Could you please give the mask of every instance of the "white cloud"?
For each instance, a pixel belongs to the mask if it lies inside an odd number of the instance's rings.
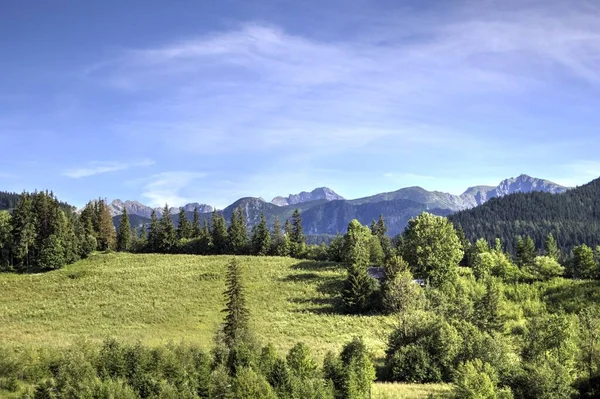
[[[88,177],[100,174],[122,171],[136,167],[140,167],[151,166],[155,164],[155,162],[151,160],[144,160],[137,162],[133,162],[127,163],[115,161],[107,162],[91,162],[85,167],[71,169],[64,172],[63,175],[71,178],[80,179],[78,178]]]
[[[590,160],[582,160],[564,165],[563,169],[568,173],[567,177],[560,179],[556,179],[557,183],[567,187],[574,187],[582,185],[596,179],[600,178],[600,161]]]
[[[187,203],[199,201],[199,199],[192,196],[187,196],[181,192],[190,186],[194,182],[199,179],[206,177],[207,173],[188,171],[173,171],[157,174],[152,176],[147,179],[141,196],[148,200],[149,205],[157,207],[167,204],[171,206],[181,206]]]

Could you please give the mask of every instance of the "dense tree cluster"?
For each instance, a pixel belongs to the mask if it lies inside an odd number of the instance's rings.
[[[13,270],[21,272],[30,272],[57,269],[68,263],[72,263],[89,255],[96,247],[96,237],[87,230],[85,220],[75,214],[72,209],[59,202],[53,194],[49,192],[22,193],[18,197],[11,214],[7,211],[0,211],[0,270]]]
[[[146,238],[143,234],[135,234],[129,250],[136,252],[197,254],[202,255],[237,255],[276,256],[317,257],[314,248],[310,248],[305,244],[302,228],[302,220],[298,209],[294,213],[291,220],[286,220],[286,229],[282,228],[280,220],[276,219],[272,229],[268,228],[265,216],[261,214],[259,223],[249,231],[243,209],[239,207],[233,211],[229,223],[225,219],[223,213],[213,211],[210,223],[204,220],[202,226],[200,216],[197,208],[194,212],[192,221],[185,219],[185,212],[180,211],[177,228],[173,223],[168,206],[164,207],[162,218],[158,218],[153,211]],[[127,231],[127,227],[121,228],[121,224],[128,224],[122,220],[127,216],[123,214],[118,231]],[[325,246],[318,247],[323,252],[327,250]]]
[[[516,236],[530,236],[538,249],[543,246],[549,233],[553,234],[559,248],[564,255],[568,255],[573,247],[584,243],[593,247],[600,245],[600,178],[582,186],[568,191],[562,194],[554,194],[539,192],[513,194],[505,197],[492,199],[481,206],[448,216],[452,222],[463,229],[468,239],[473,241],[483,236],[488,242],[500,237],[509,253],[516,253]]]

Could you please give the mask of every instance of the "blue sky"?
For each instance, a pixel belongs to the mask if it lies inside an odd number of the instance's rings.
[[[62,1],[0,0],[0,190],[53,189],[61,199],[80,205],[95,197],[131,199],[158,206],[167,202],[173,206],[195,201],[223,207],[243,196],[275,197],[327,185],[348,199],[415,185],[459,194],[471,185],[498,183],[501,179],[525,173],[569,185],[582,184],[600,176],[598,141],[600,125],[600,5],[594,1],[319,1],[272,0],[268,1]]]

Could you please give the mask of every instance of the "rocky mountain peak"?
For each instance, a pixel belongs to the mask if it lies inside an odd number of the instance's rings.
[[[291,194],[287,197],[283,197],[279,196],[274,198],[271,202],[276,205],[281,206],[293,205],[305,202],[320,200],[325,200],[329,201],[336,200],[343,200],[344,198],[335,192],[331,189],[327,187],[320,187],[308,192],[304,191],[297,194]]]

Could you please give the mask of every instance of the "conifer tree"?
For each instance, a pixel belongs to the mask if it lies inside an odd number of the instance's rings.
[[[519,267],[524,267],[533,265],[534,262],[537,255],[537,253],[533,239],[529,236],[524,237],[526,238],[520,237],[517,238],[516,262]]]
[[[283,232],[279,218],[276,217],[274,222],[271,239],[271,254],[275,256],[289,256],[289,240],[287,236]]]
[[[233,254],[240,255],[247,254],[248,250],[248,233],[245,219],[242,207],[241,206],[232,211],[231,221],[228,229],[229,249]]]
[[[179,213],[179,217],[177,231],[177,237],[179,240],[183,239],[187,239],[191,237],[191,228],[190,224],[185,215],[185,209],[181,206]]]
[[[202,229],[200,230],[200,234],[198,240],[198,253],[205,255],[211,253],[212,249],[212,244],[211,233],[208,224],[207,220],[204,219]]]
[[[35,228],[35,222],[33,213],[31,196],[27,193],[23,193],[14,210],[11,220],[11,225],[13,249],[13,255],[17,263],[17,270],[26,271],[30,268],[30,255],[33,249],[37,236]]]
[[[157,239],[157,247],[158,251],[162,253],[166,253],[170,252],[175,245],[177,237],[175,228],[171,219],[170,212],[168,205],[166,204],[164,208],[162,217],[159,221],[159,227]]]
[[[131,248],[132,236],[131,226],[128,214],[126,208],[124,208],[120,219],[117,233],[116,244],[116,251],[127,251]]]
[[[97,236],[98,248],[100,251],[104,251],[114,249],[115,246],[116,236],[111,214],[109,209],[104,200],[101,199],[96,202],[97,226]]]
[[[226,301],[226,307],[222,312],[226,313],[223,329],[225,345],[230,349],[244,342],[248,339],[249,331],[249,312],[247,308],[246,303],[244,288],[242,284],[242,275],[241,268],[237,260],[234,258],[229,262],[226,278],[226,290],[224,294]]]
[[[290,222],[289,219],[286,219],[284,226],[284,232],[287,237],[291,240],[292,232],[292,227]]]
[[[304,244],[303,226],[299,210],[296,208],[292,216],[292,225],[291,234],[290,238],[291,242],[298,244]]]
[[[478,327],[484,331],[491,332],[495,331],[500,332],[503,330],[504,324],[503,316],[501,315],[501,311],[503,299],[503,293],[500,285],[493,277],[488,277],[485,282],[486,291],[482,298],[476,304],[476,323]]]
[[[556,261],[559,261],[560,255],[560,251],[558,247],[557,243],[552,233],[548,233],[545,243],[546,255]]]
[[[200,217],[198,207],[195,207],[194,210],[193,215],[193,219],[191,233],[191,238],[199,238],[201,234],[201,230]]]
[[[572,273],[574,277],[585,279],[594,279],[599,277],[598,266],[595,261],[594,256],[593,250],[589,247],[584,244],[579,246],[578,246],[573,249],[573,269]]]
[[[154,252],[158,251],[159,228],[159,224],[156,212],[153,208],[151,215],[151,219],[149,229],[147,235],[147,245],[150,252]]]
[[[271,239],[266,220],[264,213],[261,213],[259,225],[254,226],[253,230],[252,241],[252,255],[264,256],[268,255],[270,249],[271,243]]]
[[[352,220],[348,226],[348,230],[344,238],[343,260],[347,270],[347,277],[342,292],[342,297],[348,311],[355,313],[359,313],[368,310],[371,304],[374,287],[374,281],[368,274],[367,268],[369,264],[370,254],[370,246],[371,234],[368,228],[363,226],[356,220]]]
[[[223,254],[227,253],[228,245],[227,227],[223,215],[219,215],[215,209],[212,215],[211,237],[212,245],[212,249],[215,254]]]

